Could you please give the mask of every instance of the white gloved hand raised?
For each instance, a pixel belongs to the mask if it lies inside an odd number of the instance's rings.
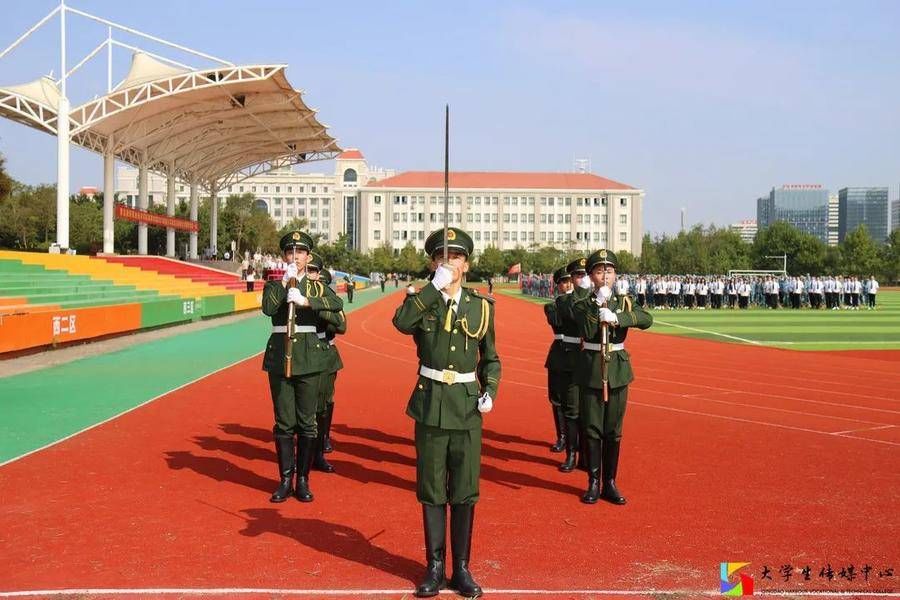
[[[601,322],[609,323],[614,325],[618,325],[618,319],[616,313],[609,309],[604,307],[599,309],[599,318]]]
[[[411,285],[407,286],[406,291],[407,295],[415,295],[416,293],[416,289],[414,285],[410,284]]]
[[[487,413],[491,411],[493,406],[492,399],[489,393],[485,392],[478,400],[478,408],[479,412],[483,413]]]
[[[309,302],[307,298],[302,294],[298,288],[292,288],[288,290],[287,301],[296,304],[297,306],[304,307],[309,306]]]
[[[453,270],[443,264],[439,264],[435,271],[432,279],[432,283],[437,290],[442,290],[452,282],[453,278]]]
[[[297,278],[299,270],[296,264],[292,262],[287,265],[285,272],[282,279],[283,283],[287,283],[291,278]]]

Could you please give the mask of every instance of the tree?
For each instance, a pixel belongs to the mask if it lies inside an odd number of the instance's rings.
[[[396,272],[415,275],[421,274],[425,271],[428,260],[424,252],[418,251],[411,242],[408,242],[400,252],[394,264]]]
[[[372,266],[373,270],[383,273],[391,272],[393,268],[394,258],[394,253],[391,244],[386,241],[372,250],[371,255]]]
[[[14,181],[7,173],[5,167],[5,157],[0,153],[0,201],[5,199],[13,192]]]
[[[859,225],[856,229],[846,235],[844,240],[840,245],[843,262],[842,270],[847,274],[866,277],[879,271],[878,250],[865,225]]]
[[[495,246],[492,245],[485,248],[480,254],[477,259],[476,264],[478,271],[484,275],[490,275],[505,274],[510,265],[506,263],[502,252]]]
[[[773,269],[773,260],[765,256],[787,254],[787,269],[789,274],[807,274],[817,275],[823,273],[827,251],[826,244],[813,235],[802,232],[788,223],[780,221],[758,232],[751,251],[751,258],[755,269]]]
[[[900,280],[900,227],[892,231],[887,240],[885,245],[879,248],[879,257],[881,265],[880,273],[883,281],[886,283],[892,283]]]
[[[623,250],[616,253],[617,263],[616,272],[625,274],[630,273],[636,273],[638,270],[638,260],[628,250]]]

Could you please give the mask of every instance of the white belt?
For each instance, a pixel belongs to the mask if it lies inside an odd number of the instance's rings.
[[[297,325],[294,329],[294,333],[316,333],[318,329],[314,326],[308,325]],[[272,326],[272,333],[287,333],[287,325],[282,325],[280,326]]]
[[[582,339],[579,337],[568,336],[561,334],[554,334],[554,340],[563,341],[567,343],[578,344],[582,344]]]
[[[563,340],[563,337],[565,337],[561,334],[554,334],[554,340]]]
[[[317,332],[317,334],[316,334],[318,339],[323,340],[327,337],[325,332]]]
[[[595,343],[584,342],[582,347],[586,350],[595,351],[602,351],[602,344]],[[624,350],[624,343],[614,343],[609,345],[609,352]]]
[[[448,384],[461,383],[467,383],[476,382],[476,372],[462,373],[450,370],[438,370],[422,365],[419,370],[420,375],[436,381]]]

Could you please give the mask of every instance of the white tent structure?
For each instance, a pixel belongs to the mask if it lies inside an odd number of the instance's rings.
[[[58,137],[57,243],[64,248],[69,246],[68,191],[69,143],[74,143],[104,156],[104,253],[113,253],[114,164],[118,159],[139,168],[139,209],[148,209],[148,171],[156,171],[168,177],[167,214],[174,215],[176,179],[190,184],[191,220],[196,221],[200,187],[206,189],[211,199],[211,244],[217,240],[218,191],[243,179],[281,166],[334,158],[341,150],[316,117],[316,110],[308,107],[285,77],[285,64],[240,66],[179,46],[61,4],[0,54],[0,59],[56,14],[60,14],[61,76],[59,82],[47,76],[23,85],[0,87],[0,115]],[[108,58],[107,94],[71,109],[66,94],[66,78],[106,47]],[[67,12],[107,24],[109,36],[72,69],[66,72],[65,37]],[[217,63],[214,67],[199,70],[112,39],[112,29],[125,31]],[[112,86],[112,47],[124,47],[134,52],[129,72],[119,84]],[[147,253],[147,224],[140,223],[138,237],[138,254]],[[175,256],[175,229],[167,229],[167,255]],[[191,232],[189,255],[197,259],[197,233]]]

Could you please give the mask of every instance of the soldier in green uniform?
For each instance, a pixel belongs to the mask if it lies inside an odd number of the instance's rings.
[[[551,452],[561,452],[566,446],[562,400],[563,393],[561,383],[562,361],[563,357],[562,334],[556,302],[552,301],[544,305],[545,317],[552,330],[554,339],[550,346],[544,365],[548,372],[548,397],[551,406],[556,434],[556,441],[550,448]],[[572,288],[571,276],[563,268],[553,272],[553,279],[557,289],[558,298]]]
[[[427,568],[425,577],[415,591],[419,597],[435,596],[446,585],[468,598],[483,594],[468,568],[474,516],[474,506],[479,497],[482,414],[491,411],[500,379],[500,361],[495,348],[493,300],[461,286],[474,245],[468,234],[457,228],[447,228],[448,259],[445,264],[442,257],[444,247],[443,230],[434,231],[425,241],[425,248],[432,261],[433,279],[418,292],[408,294],[394,315],[393,324],[400,332],[414,336],[419,361],[418,378],[407,407],[407,414],[415,420],[415,442],[417,457],[417,499],[423,506]],[[450,528],[453,574],[448,584],[445,569],[447,503],[450,507]]]
[[[333,354],[333,360],[329,368],[321,374],[319,402],[316,415],[318,436],[313,463],[313,469],[330,473],[336,469],[323,456],[330,451],[330,432],[334,406],[334,395],[337,372],[344,367],[335,340],[336,335],[346,333],[347,327],[346,316],[343,311],[335,312],[319,312],[317,337],[328,345]],[[323,268],[321,256],[313,252],[310,262],[307,266],[308,275],[313,281],[317,280],[330,287],[332,280],[331,272]]]
[[[616,257],[612,251],[600,250],[587,257],[587,269],[595,291],[573,303],[573,314],[580,324],[584,342],[582,356],[576,375],[580,388],[582,434],[586,442],[589,483],[581,501],[592,505],[601,497],[614,504],[625,504],[625,499],[615,485],[627,397],[628,385],[634,378],[629,355],[624,346],[629,327],[648,329],[652,324],[652,316],[638,305],[633,305],[629,296],[613,296],[616,273]],[[604,386],[602,374],[603,355],[607,356],[608,401],[604,401]],[[608,329],[608,348],[602,345],[602,332],[604,324]],[[600,485],[602,475],[602,491]]]
[[[293,492],[301,502],[312,502],[313,496],[309,489],[308,477],[317,436],[316,413],[319,397],[320,374],[328,370],[333,362],[333,351],[316,336],[318,315],[325,313],[339,313],[343,307],[342,302],[329,287],[307,277],[306,270],[313,244],[312,238],[304,232],[294,231],[282,237],[280,244],[287,267],[283,280],[267,282],[263,291],[262,312],[271,317],[272,331],[265,350],[263,369],[267,371],[274,409],[275,423],[273,428],[280,476],[280,484],[269,500],[283,503]],[[291,354],[291,376],[286,378],[285,367],[289,307],[292,303],[295,307],[294,330]],[[291,279],[297,279],[297,286],[287,289]],[[297,472],[296,493],[293,484],[293,474]],[[294,444],[295,434],[297,438],[296,454]]]

